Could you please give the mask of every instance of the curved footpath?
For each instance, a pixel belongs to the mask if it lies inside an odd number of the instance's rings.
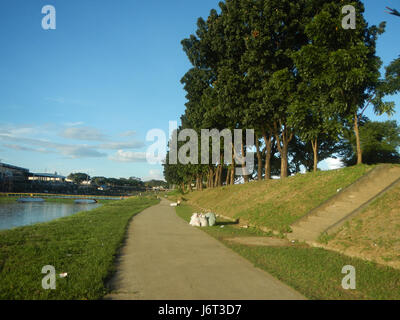
[[[163,199],[160,204],[147,209],[133,218],[129,227],[126,243],[122,250],[117,267],[117,272],[109,284],[112,291],[105,299],[134,300],[140,299],[157,300],[230,300],[305,299],[302,295],[262,270],[254,267],[251,263],[199,229],[192,227],[176,215],[175,209],[169,206],[169,202]]]

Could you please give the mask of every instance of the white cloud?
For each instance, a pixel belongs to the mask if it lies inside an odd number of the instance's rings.
[[[93,148],[86,146],[64,146],[57,149],[63,154],[67,156],[75,159],[78,158],[95,158],[106,157],[107,155],[106,153],[102,153],[98,151]]]
[[[132,130],[128,131],[127,131],[120,134],[122,136],[126,137],[130,137],[136,135],[136,131]]]
[[[79,106],[86,107],[93,106],[94,104],[93,102],[79,99],[68,99],[64,97],[47,97],[43,100],[45,100],[52,103],[62,104],[66,104]]]
[[[120,150],[118,150],[117,153],[109,157],[109,159],[114,161],[121,162],[146,162],[146,153],[144,152],[135,152]]]
[[[104,141],[107,137],[97,129],[96,128],[88,127],[70,127],[61,132],[61,136],[68,139],[80,140],[91,141]]]
[[[148,181],[151,180],[161,180],[165,181],[164,178],[164,177],[160,170],[155,169],[151,169],[149,172],[149,174],[144,180]]]
[[[111,142],[98,145],[98,148],[103,149],[115,150],[128,149],[136,149],[144,147],[146,145],[142,142],[138,141],[134,141],[130,142]]]
[[[80,158],[99,158],[108,156],[107,150],[118,150],[117,154],[108,158],[112,160],[122,162],[146,162],[145,152],[130,152],[126,149],[138,149],[145,146],[144,142],[134,140],[128,141],[111,141],[96,128],[88,127],[80,127],[80,122],[65,124],[60,136],[69,139],[90,141],[93,143],[66,143],[55,141],[56,135],[60,129],[54,125],[30,126],[10,125],[0,124],[0,144],[7,150],[15,150],[23,152],[32,152],[60,154],[69,158],[77,159]],[[70,125],[70,127],[65,126]]]
[[[15,144],[4,144],[3,146],[9,149],[13,149],[19,151],[28,151],[44,153],[49,153],[49,151],[45,148],[32,148],[19,145]]]
[[[68,122],[64,124],[65,126],[70,127],[80,126],[84,124],[84,122]]]

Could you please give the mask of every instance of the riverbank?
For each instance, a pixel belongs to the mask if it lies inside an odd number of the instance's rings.
[[[123,241],[128,223],[133,216],[146,208],[158,203],[156,197],[142,197],[118,201],[108,202],[100,207],[90,211],[78,213],[74,215],[49,222],[18,228],[11,230],[0,231],[0,299],[72,299],[81,300],[102,298],[107,291],[104,284],[114,270],[114,259]],[[42,268],[47,265],[54,266],[57,274],[55,290],[43,290],[42,285],[42,280],[45,275],[41,273]],[[58,277],[62,273],[67,273],[67,277],[63,278]]]
[[[59,203],[64,203],[71,204],[75,203],[76,198],[71,199],[65,198],[42,198],[46,201],[44,202]],[[17,200],[22,197],[13,197],[15,196],[10,197],[6,197],[0,196],[0,204],[5,203],[13,203],[17,201]],[[104,199],[100,199],[96,202],[103,204],[109,203],[115,201],[119,201],[117,200],[110,200]],[[87,198],[90,199],[92,198]]]
[[[305,244],[289,242],[285,245],[261,245],[247,244],[230,241],[234,238],[246,238],[267,240],[267,238],[277,240],[272,233],[265,233],[255,228],[244,229],[230,222],[223,222],[219,221],[216,226],[202,228],[200,229],[217,239],[225,245],[245,258],[259,268],[266,271],[310,299],[324,300],[328,299],[361,300],[377,299],[400,300],[400,271],[395,269],[377,264],[372,262],[346,256],[339,253],[319,248],[310,247]],[[346,290],[341,287],[342,280],[345,275],[341,273],[342,268],[347,265],[355,266],[356,272],[356,290]],[[196,212],[194,208],[185,204],[175,209],[178,215],[189,223],[192,212]]]

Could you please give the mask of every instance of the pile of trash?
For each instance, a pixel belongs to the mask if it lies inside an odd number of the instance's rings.
[[[216,223],[216,216],[214,213],[210,212],[209,213],[203,214],[194,213],[191,218],[190,222],[189,223],[191,226],[202,227],[214,226]]]
[[[175,203],[171,203],[170,206],[172,207],[176,207],[180,205],[181,201],[179,200]]]

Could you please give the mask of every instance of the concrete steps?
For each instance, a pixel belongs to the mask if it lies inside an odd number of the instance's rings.
[[[329,233],[336,230],[368,204],[383,194],[395,185],[400,184],[400,166],[380,165],[348,187],[342,190],[336,195],[317,208],[313,210],[307,215],[291,225],[292,233],[287,234],[288,239],[302,241],[315,241],[324,232]]]

